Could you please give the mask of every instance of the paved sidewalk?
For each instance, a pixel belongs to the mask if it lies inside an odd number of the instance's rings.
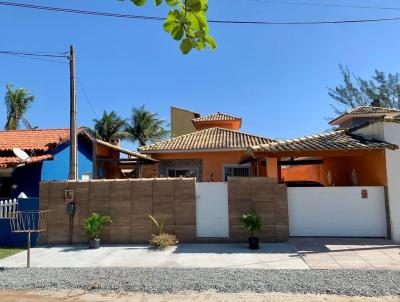
[[[249,250],[246,244],[181,244],[163,251],[154,250],[145,245],[136,245],[104,246],[96,250],[90,250],[85,246],[75,246],[71,247],[65,246],[41,247],[32,249],[31,256],[31,267],[135,267],[150,268],[155,267],[162,268],[166,267],[183,268],[247,268],[270,269],[309,269],[290,243],[269,243],[261,245],[261,249],[256,251]],[[26,252],[22,252],[0,261],[0,267],[24,267],[26,263]]]
[[[90,250],[85,246],[61,246],[41,247],[32,249],[31,267],[107,267],[170,268],[238,268],[275,269],[343,269],[400,270],[400,245],[392,241],[381,239],[341,238],[291,238],[288,243],[275,243],[261,244],[261,249],[256,251],[249,251],[246,244],[184,244],[162,251],[152,249],[145,245],[123,245],[103,246],[97,250]],[[0,267],[24,267],[26,263],[26,252],[22,252],[0,261]]]
[[[313,269],[365,269],[400,270],[400,245],[390,240],[362,238],[291,238],[290,241],[297,249],[300,255],[309,266]]]

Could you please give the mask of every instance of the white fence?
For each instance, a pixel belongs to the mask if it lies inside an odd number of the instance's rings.
[[[0,200],[0,219],[9,218],[10,214],[11,213],[17,211],[18,201],[15,199],[10,199],[8,200]]]
[[[361,237],[386,237],[387,233],[387,228],[385,204],[385,195],[383,187],[320,187],[316,188],[288,188],[289,230],[291,236],[328,236]]]

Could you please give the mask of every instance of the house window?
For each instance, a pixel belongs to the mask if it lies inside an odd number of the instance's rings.
[[[250,166],[246,165],[247,166],[234,165],[230,165],[228,166],[224,166],[224,175],[225,183],[228,179],[228,177],[249,177],[250,175]]]
[[[181,177],[188,178],[197,178],[199,174],[197,169],[185,168],[181,168],[183,169],[168,169],[168,177],[177,178]]]

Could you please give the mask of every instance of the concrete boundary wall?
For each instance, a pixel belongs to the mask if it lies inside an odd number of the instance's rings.
[[[87,242],[87,238],[83,230],[84,219],[94,212],[111,216],[112,222],[105,230],[101,239],[106,243],[145,243],[155,231],[148,218],[149,214],[159,218],[166,216],[165,232],[175,233],[181,242],[193,242],[196,238],[196,202],[195,179],[131,179],[127,180],[92,180],[88,182],[78,181],[56,182],[44,182],[40,184],[40,209],[50,210],[48,225],[48,231],[40,235],[40,242],[44,244],[64,244],[68,242],[69,226],[69,218],[64,200],[64,190],[75,190],[76,200],[76,212],[73,222],[74,235],[73,242],[78,243]]]
[[[289,236],[288,217],[288,209],[287,188],[285,184],[278,184],[277,179],[270,179],[262,177],[250,177],[236,178],[228,178],[228,196],[229,218],[229,228],[230,240],[241,242],[247,240],[248,234],[244,231],[240,225],[240,218],[241,214],[251,211],[255,211],[261,216],[262,224],[262,229],[259,236],[261,241],[287,241]]]
[[[165,231],[176,235],[180,242],[208,242],[203,238],[197,239],[196,228],[196,180],[185,178],[174,179],[168,178],[158,179],[101,180],[81,181],[45,182],[40,184],[40,209],[45,210],[50,210],[48,225],[48,231],[40,235],[40,244],[68,244],[69,232],[69,220],[64,199],[65,190],[75,190],[76,212],[73,221],[73,243],[87,243],[87,238],[83,230],[84,219],[94,212],[111,216],[112,223],[105,228],[101,239],[105,243],[146,243],[152,233],[156,232],[148,218],[149,213],[157,218],[166,217]],[[254,210],[261,216],[262,222],[261,241],[287,241],[289,232],[288,218],[287,188],[273,180],[264,178],[229,178],[228,183],[228,200],[229,238],[209,239],[213,242],[243,242],[247,241],[248,234],[241,228],[239,219],[241,214]],[[212,202],[209,211],[213,211]]]

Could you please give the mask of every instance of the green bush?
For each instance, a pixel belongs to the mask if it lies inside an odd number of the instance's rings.
[[[256,233],[260,232],[261,228],[261,219],[259,215],[255,212],[248,212],[250,213],[245,213],[241,215],[240,219],[240,223],[243,228],[248,232],[250,237],[255,237]]]
[[[85,219],[84,224],[84,229],[90,240],[91,239],[99,239],[103,229],[105,225],[112,222],[110,217],[109,216],[96,213],[92,213],[89,217]]]

